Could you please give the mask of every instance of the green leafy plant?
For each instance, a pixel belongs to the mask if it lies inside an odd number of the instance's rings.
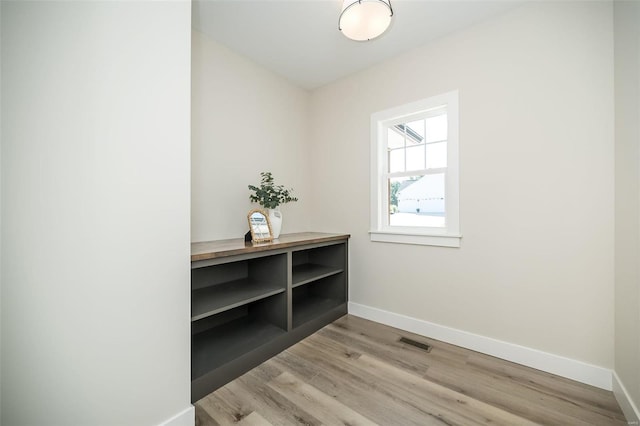
[[[298,199],[292,195],[293,191],[291,188],[287,189],[282,185],[275,185],[273,176],[271,172],[261,172],[261,182],[259,187],[252,185],[248,185],[248,188],[254,192],[249,197],[252,202],[256,202],[265,208],[270,209],[275,209],[281,204],[298,201]]]

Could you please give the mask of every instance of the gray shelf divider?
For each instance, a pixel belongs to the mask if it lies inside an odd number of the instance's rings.
[[[286,291],[285,285],[278,285],[267,282],[255,281],[248,279],[241,279],[192,291],[192,316],[191,321],[195,321],[268,297]]]
[[[294,266],[293,269],[292,287],[295,287],[313,282],[329,276],[337,274],[344,271],[344,268],[339,268],[310,263],[304,264]]]

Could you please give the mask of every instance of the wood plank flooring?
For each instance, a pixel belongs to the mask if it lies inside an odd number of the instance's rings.
[[[612,393],[550,374],[352,316],[347,315],[211,394],[196,402],[196,426],[251,425],[380,425],[384,426],[471,425],[487,424],[504,425],[627,425],[624,417]],[[401,336],[432,346],[430,352],[398,341]]]

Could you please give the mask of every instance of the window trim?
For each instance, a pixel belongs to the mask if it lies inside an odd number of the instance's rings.
[[[371,117],[371,179],[370,183],[371,197],[370,235],[371,241],[452,247],[460,247],[461,235],[459,225],[459,118],[458,91],[454,90],[446,93],[374,113]],[[445,174],[445,197],[446,227],[441,228],[431,227],[406,227],[390,226],[386,221],[389,213],[384,211],[388,207],[383,195],[387,193],[387,183],[383,181],[386,174],[386,137],[384,133],[389,126],[400,123],[418,115],[422,116],[432,110],[440,109],[446,107],[448,124],[447,147],[447,170]]]

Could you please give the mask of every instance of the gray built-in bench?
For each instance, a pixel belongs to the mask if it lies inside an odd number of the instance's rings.
[[[252,244],[239,239],[192,243],[191,252],[191,311],[192,330],[191,345],[191,358],[192,402],[196,401],[297,342],[347,313],[348,277],[348,234],[300,233],[283,235],[272,243]]]

